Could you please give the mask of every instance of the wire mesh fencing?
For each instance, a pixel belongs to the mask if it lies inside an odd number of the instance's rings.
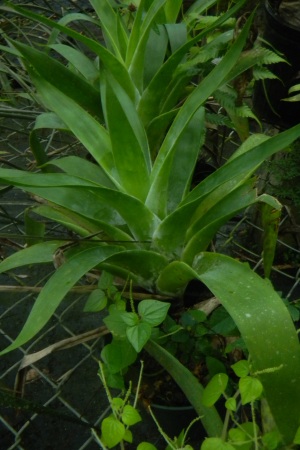
[[[108,411],[108,402],[103,388],[97,375],[98,362],[105,338],[100,314],[83,313],[83,308],[92,283],[83,281],[75,287],[61,304],[48,324],[33,341],[0,358],[0,450],[48,450],[78,450],[99,448],[91,433],[92,426],[97,428]],[[41,288],[55,269],[52,263],[38,267],[21,268],[0,276],[0,349],[6,348],[14,340],[25,321]],[[32,102],[25,98],[22,103],[18,97],[18,104],[0,105],[0,164],[14,168],[34,168],[35,163],[29,145],[29,135],[39,111],[32,107]],[[276,255],[271,274],[271,280],[284,299],[295,305],[300,297],[300,225],[289,207],[284,207],[280,224]],[[262,243],[263,233],[253,209],[234,219],[219,232],[214,244],[216,249],[251,265],[254,270],[263,275]],[[8,186],[0,190],[0,257],[4,258],[26,244],[26,231],[24,227],[24,212],[33,205],[34,201],[29,195],[19,190],[12,189]],[[89,1],[72,0],[54,1],[40,0],[39,2],[13,1],[55,18],[62,16],[69,12],[89,12]],[[76,140],[54,131],[41,136],[41,143],[46,146],[48,155],[82,154],[83,150]],[[15,32],[27,30],[36,35],[40,32],[25,21],[12,28],[10,15],[0,19],[0,28]],[[141,431],[143,439],[164,447],[154,424],[147,424]],[[61,227],[49,222],[46,229],[46,237],[71,239]],[[11,86],[17,90],[19,86]]]

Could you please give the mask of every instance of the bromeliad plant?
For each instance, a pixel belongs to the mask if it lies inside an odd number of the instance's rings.
[[[226,256],[207,251],[211,240],[221,225],[238,212],[255,203],[262,202],[272,211],[280,208],[272,197],[257,194],[253,174],[264,160],[288,145],[300,135],[300,125],[271,138],[258,134],[248,138],[227,163],[191,190],[191,184],[194,168],[205,137],[205,103],[212,94],[254,64],[254,58],[238,63],[251,26],[251,18],[230,44],[227,53],[201,78],[201,66],[196,57],[193,64],[185,64],[192,48],[235,13],[242,1],[194,37],[183,21],[176,23],[183,2],[176,0],[141,0],[136,10],[131,6],[129,15],[113,7],[109,0],[90,0],[98,18],[78,16],[101,26],[103,42],[88,38],[66,26],[74,17],[67,17],[58,23],[10,4],[10,9],[53,28],[53,32],[48,46],[41,50],[14,41],[6,49],[22,60],[36,89],[36,97],[51,112],[40,115],[31,136],[31,146],[41,171],[37,173],[7,169],[0,169],[1,183],[16,186],[42,199],[42,204],[35,207],[33,212],[62,224],[82,237],[77,246],[67,247],[64,241],[50,241],[33,245],[7,258],[0,266],[2,272],[24,265],[47,263],[60,256],[60,265],[41,291],[23,328],[15,340],[2,354],[21,346],[37,334],[50,318],[66,294],[77,281],[93,268],[98,268],[141,286],[151,294],[164,294],[170,297],[182,297],[189,280],[200,279],[220,300],[238,326],[252,358],[253,370],[260,375],[265,395],[284,444],[292,442],[299,424],[300,378],[300,349],[294,326],[285,306],[268,281],[262,279],[247,266]],[[221,436],[223,424],[215,409],[202,406],[202,386],[178,360],[152,339],[149,332],[142,344],[173,376],[199,414],[209,436]],[[36,138],[39,128],[64,129],[73,134],[94,159],[94,163],[73,155],[50,161]],[[76,48],[53,42],[61,32],[83,44],[97,56],[94,61]],[[147,313],[138,311],[128,326],[155,325],[146,321]],[[195,2],[194,12],[201,13],[216,2]],[[197,87],[189,84],[195,73],[200,75]],[[281,366],[282,370],[266,373],[265,368]],[[133,334],[142,327],[129,331],[132,340],[140,337]],[[58,54],[67,61],[68,67],[59,61]],[[271,253],[266,245],[265,257]]]

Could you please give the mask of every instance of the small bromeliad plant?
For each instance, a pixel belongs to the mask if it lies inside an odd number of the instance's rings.
[[[32,210],[40,216],[58,222],[82,237],[76,246],[69,246],[62,240],[43,242],[26,248],[3,261],[0,266],[1,273],[23,265],[48,263],[60,259],[56,272],[45,285],[33,306],[26,323],[13,343],[3,350],[4,354],[26,343],[42,329],[73,285],[92,269],[103,270],[125,280],[131,280],[149,293],[147,306],[122,315],[118,344],[130,346],[135,353],[143,348],[159,362],[174,378],[198,413],[209,437],[222,437],[223,423],[214,407],[206,407],[202,401],[203,387],[188,369],[174,356],[152,338],[153,318],[147,309],[154,310],[151,294],[166,296],[171,299],[182,297],[189,281],[196,279],[204,283],[226,308],[239,329],[250,354],[254,372],[258,373],[268,403],[284,445],[293,441],[300,419],[300,348],[294,326],[285,306],[268,281],[259,277],[247,266],[227,256],[207,251],[212,239],[219,228],[238,212],[255,203],[263,203],[268,214],[279,211],[280,206],[274,198],[257,192],[254,174],[262,162],[300,137],[300,125],[271,138],[259,133],[248,137],[243,133],[243,144],[223,166],[192,188],[193,172],[204,141],[206,126],[205,104],[217,91],[226,87],[243,72],[256,64],[257,53],[242,53],[250,30],[252,16],[237,33],[215,35],[244,2],[237,2],[235,6],[202,30],[194,20],[177,20],[181,13],[182,0],[142,0],[124,11],[109,0],[90,0],[96,16],[76,15],[76,19],[91,21],[102,31],[99,40],[84,36],[67,26],[75,17],[70,15],[57,22],[10,4],[5,10],[18,13],[53,29],[48,44],[42,50],[16,41],[3,48],[21,60],[35,87],[35,96],[47,111],[38,118],[31,136],[31,147],[39,167],[37,174],[24,170],[0,169],[0,184],[16,186],[43,200]],[[92,157],[93,162],[72,155],[51,160],[38,141],[39,128],[60,129],[73,134]],[[89,48],[87,55],[77,48],[59,42],[60,32]],[[212,0],[206,2],[196,1],[192,13],[200,16],[216,2]],[[266,267],[270,266],[270,245],[265,246]],[[281,370],[268,373],[264,369],[281,366]],[[205,49],[210,52],[209,65],[204,55]],[[193,52],[193,48],[203,45],[204,50]],[[197,75],[197,83],[190,83]],[[227,46],[220,45],[224,38]]]

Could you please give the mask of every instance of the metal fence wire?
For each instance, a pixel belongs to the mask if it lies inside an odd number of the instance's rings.
[[[84,282],[72,291],[62,303],[51,320],[39,335],[28,344],[0,358],[0,450],[64,450],[91,450],[99,448],[90,431],[92,426],[97,427],[107,412],[108,405],[104,390],[97,375],[98,361],[103,344],[101,315],[82,312],[86,298]],[[22,268],[0,276],[0,349],[6,348],[13,341],[25,320],[40,289],[54,269],[51,264],[38,267]],[[300,297],[300,227],[289,207],[284,207],[279,229],[278,252],[273,266],[271,279],[277,289],[285,299],[295,303]],[[227,224],[218,234],[215,244],[217,250],[229,254],[251,265],[255,271],[262,273],[262,230],[252,209]],[[28,144],[28,134],[36,115],[24,103],[23,111],[18,105],[19,114],[0,118],[0,162],[16,167],[27,167],[34,163]],[[24,210],[32,205],[33,200],[21,190],[9,189],[0,192],[0,254],[2,258],[24,245]],[[66,11],[87,11],[90,2],[77,0],[49,1],[41,0],[37,2],[15,1],[16,3],[40,9],[48,14],[64,15]],[[75,142],[56,133],[45,137],[50,152],[67,152],[70,148],[79,154],[83,149]],[[142,438],[164,448],[155,426],[147,425],[141,432]],[[24,365],[24,356],[36,353],[58,342],[62,344],[51,349],[45,357],[31,362],[20,372],[20,364]],[[51,236],[61,235],[64,231],[49,222],[47,232]],[[6,20],[3,16],[0,23],[0,29]]]

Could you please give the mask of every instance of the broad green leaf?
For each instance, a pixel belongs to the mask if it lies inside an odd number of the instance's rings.
[[[267,140],[259,139],[258,145],[255,145],[255,140],[251,141],[250,149],[247,145],[246,151],[241,154],[239,153],[237,157],[231,157],[226,164],[204,180],[188,195],[184,201],[184,203],[189,202],[197,197],[199,193],[208,192],[229,180],[242,176],[249,178],[265,160],[274,154],[290,145],[293,141],[299,137],[300,133],[300,125],[297,125]]]
[[[179,13],[182,6],[182,1],[180,0],[167,0],[167,1],[164,7],[164,11],[166,18],[167,23],[175,23]]]
[[[230,429],[228,433],[230,440],[236,449],[245,450],[249,450],[253,449],[253,442],[256,441],[257,443],[257,437],[260,432],[259,428],[257,424],[249,421],[247,422],[241,423],[239,427]]]
[[[155,290],[156,281],[160,273],[168,264],[168,260],[161,254],[148,250],[133,250],[129,249],[123,252],[120,252],[110,258],[108,258],[105,265],[116,273],[117,269],[119,268],[123,269],[126,274],[123,279],[135,279],[139,285],[141,285],[148,289],[149,292]]]
[[[46,165],[49,159],[45,149],[40,140],[39,135],[40,130],[47,129],[68,131],[68,127],[61,121],[57,115],[51,112],[39,114],[35,121],[34,127],[30,133],[30,147],[33,154],[36,160],[37,166],[40,167],[43,172],[53,172],[52,168]]]
[[[231,442],[234,446],[241,450],[249,450],[252,448],[253,444],[251,440],[249,439],[249,435],[247,435],[246,431],[240,428],[233,428],[229,430],[228,435]]]
[[[29,246],[39,243],[44,241],[45,230],[46,226],[45,223],[40,220],[36,220],[31,214],[32,208],[26,208],[24,212],[24,219],[26,239],[26,244]]]
[[[81,74],[92,86],[96,85],[97,81],[99,81],[99,71],[96,66],[95,62],[90,59],[81,51],[69,45],[59,44],[53,44],[48,47],[54,50],[66,59],[71,65],[71,71],[74,70]]]
[[[138,445],[137,450],[157,450],[157,446],[156,448],[153,444],[147,442],[143,442]]]
[[[204,405],[208,407],[213,406],[224,392],[226,389],[228,381],[228,375],[224,373],[220,373],[218,374],[217,374],[212,378],[204,389],[202,401]]]
[[[219,186],[223,185],[223,189],[226,184],[230,189],[230,182],[232,185],[232,189],[237,186],[244,180],[248,179],[252,173],[256,170],[265,159],[275,153],[287,146],[300,135],[300,126],[298,125],[268,140],[263,142],[259,138],[259,145],[256,146],[257,140],[251,140],[251,146],[244,147],[245,151],[236,158],[231,158],[228,163],[223,166],[199,184],[185,199],[180,207],[166,218],[157,229],[153,238],[154,244],[165,254],[172,252],[177,248],[177,257],[179,257],[183,244],[186,230],[193,213],[201,201],[211,192]]]
[[[163,270],[158,281],[158,286],[162,292],[179,291],[192,279],[199,278],[221,302],[233,319],[240,331],[251,357],[254,372],[260,372],[259,379],[263,385],[265,395],[277,426],[283,437],[285,442],[292,442],[300,419],[299,405],[300,399],[300,348],[297,334],[291,318],[282,300],[274,290],[269,281],[261,278],[246,265],[224,255],[213,253],[202,253],[195,262],[193,269],[183,263],[173,262]],[[286,380],[295,380],[288,384]],[[270,352],[270,348],[275,350]]]
[[[211,178],[211,184],[206,185],[205,180],[201,183],[204,189],[198,191],[199,196],[194,198],[188,203],[184,200],[176,209],[163,220],[156,230],[153,239],[153,247],[156,247],[165,254],[174,255],[176,251],[178,258],[182,257],[183,244],[187,244],[186,254],[191,258],[194,254],[206,249],[206,247],[219,227],[227,220],[236,209],[230,210],[234,203],[231,205],[230,198],[225,198],[230,194],[233,198],[235,193],[232,193],[246,177],[245,173],[232,179],[230,174],[228,180],[219,186],[217,171],[207,178]],[[225,216],[222,208],[223,216],[219,217],[221,211],[216,207],[212,211],[212,218],[215,210],[216,212],[215,221],[208,224],[208,226],[202,230],[195,227],[195,232],[200,234],[197,236],[191,234],[191,236],[197,244],[196,248],[186,242],[186,236],[187,230],[191,229],[193,216],[195,222],[198,217],[201,219],[203,214],[203,225],[205,225],[206,214],[213,205],[218,202],[222,205],[221,197],[226,199],[227,207],[225,210]],[[246,186],[239,188],[247,192],[247,198],[255,196],[253,191],[249,190]],[[238,202],[243,202],[243,197],[237,197]],[[237,210],[247,206],[247,202],[241,206]],[[228,214],[228,203],[230,208]]]
[[[122,312],[121,311],[120,316],[123,321],[127,326],[131,327],[135,326],[139,324],[139,318],[137,314],[132,312]]]
[[[187,42],[187,30],[186,25],[183,21],[179,23],[166,23],[165,26],[169,39],[171,51],[173,54]]]
[[[24,190],[36,194],[41,197],[66,208],[70,207],[73,211],[96,220],[105,221],[112,225],[127,223],[135,240],[146,241],[151,242],[151,238],[159,222],[158,218],[141,202],[133,197],[114,190],[99,187],[91,182],[63,174],[33,174],[11,169],[0,169],[0,180],[12,182],[15,185],[22,186]]]
[[[235,398],[231,397],[226,400],[225,404],[226,410],[227,408],[230,412],[231,411],[235,412],[237,408],[237,403]]]
[[[97,117],[100,119],[102,115],[99,89],[97,89],[90,83],[66,67],[56,59],[49,56],[45,53],[35,49],[33,47],[17,42],[13,42],[13,45],[19,50],[23,57],[26,65],[30,64],[43,80],[60,90],[61,90],[77,104],[92,115]]]
[[[121,442],[124,436],[125,432],[125,428],[124,424],[119,421],[114,415],[110,415],[110,416],[104,419],[101,424],[101,431],[102,433],[101,438],[105,443],[108,448],[112,448]]]
[[[231,367],[236,375],[241,378],[244,377],[248,376],[248,375],[250,371],[250,366],[248,361],[246,360],[241,360],[239,361],[231,366]]]
[[[85,304],[83,311],[86,312],[97,312],[102,310],[106,307],[107,303],[107,297],[104,291],[100,289],[95,289],[89,296]]]
[[[122,49],[119,42],[118,23],[116,11],[112,8],[111,3],[107,0],[102,0],[101,2],[93,0],[89,0],[92,6],[97,14],[100,21],[107,47],[114,52],[117,58],[121,60],[122,59],[122,55],[120,50]],[[125,39],[125,32],[122,37]]]
[[[122,420],[125,425],[130,426],[134,425],[139,422],[143,420],[142,419],[139,413],[135,408],[130,405],[125,405],[122,415]]]
[[[151,2],[148,10],[144,12],[144,6],[146,2],[142,0],[135,17],[135,20],[130,35],[128,45],[128,49],[126,57],[126,65],[131,76],[138,90],[142,93],[143,87],[143,79],[144,65],[145,51],[149,35],[153,25],[162,7],[166,2],[168,0],[154,0]]]
[[[151,175],[152,183],[152,187],[147,201],[153,211],[157,213],[161,210],[160,197],[157,199],[156,190],[152,188],[158,183],[161,175],[161,171],[166,161],[175,151],[177,143],[189,122],[190,122],[194,115],[207,99],[221,84],[226,75],[234,65],[238,59],[248,34],[252,19],[248,19],[247,23],[234,44],[230,48],[226,55],[218,65],[211,71],[209,75],[205,77],[190,95],[180,109],[166,136],[155,161]]]
[[[98,43],[95,39],[91,39],[78,32],[77,32],[70,28],[65,26],[58,22],[53,21],[44,16],[32,12],[13,4],[8,4],[12,9],[25,17],[46,25],[55,30],[58,30],[70,37],[84,44],[97,55],[98,55],[103,64],[108,68],[127,93],[133,100],[136,98],[136,91],[128,72],[123,63],[102,45]],[[63,23],[67,21],[67,17],[65,17],[60,21]],[[93,20],[89,17],[90,20]]]
[[[87,272],[100,263],[112,254],[120,250],[120,247],[112,246],[101,247],[97,246],[84,249],[58,268],[54,275],[49,279],[37,298],[23,327],[16,339],[4,350],[0,354],[4,354],[22,345],[27,342],[41,330],[51,317],[67,293],[80,278],[84,276]],[[36,246],[30,247],[36,250]]]
[[[101,353],[101,357],[106,365],[107,365],[110,373],[115,374],[126,368],[130,365],[136,360],[137,354],[132,345],[126,340],[117,340],[113,339],[112,343],[106,345],[103,349]]]
[[[132,345],[135,350],[135,351],[139,353],[143,348],[151,336],[151,327],[150,325],[146,323],[140,322],[139,324],[126,329],[126,334],[129,341]]]
[[[126,336],[127,324],[123,319],[123,318],[119,311],[112,311],[114,312],[110,312],[108,316],[103,319],[103,321],[109,330],[115,337],[119,338],[123,338]]]
[[[267,450],[274,450],[278,448],[281,441],[281,437],[278,431],[276,430],[269,432],[264,434],[262,437],[262,441]],[[297,439],[298,442],[294,442],[295,444],[299,444],[300,443],[300,439]],[[296,435],[297,437],[297,432]]]
[[[152,327],[157,326],[163,322],[166,317],[170,304],[152,299],[142,300],[138,305],[138,312],[141,318],[142,322],[146,323]]]
[[[76,12],[70,12],[60,17],[57,23],[61,26],[66,26],[73,22],[75,22],[82,21],[91,23],[96,26],[99,27],[99,22],[89,14],[85,14]],[[59,36],[59,29],[58,29],[53,28],[51,32],[50,36],[48,40],[48,45],[54,44],[55,42],[60,41]],[[18,12],[22,11],[25,15],[27,12],[30,16],[31,11],[27,10],[23,10],[22,8],[17,10],[19,11]],[[36,20],[38,17],[35,13],[31,18]],[[48,23],[48,27],[52,28],[49,22]],[[42,19],[44,18],[43,16]]]
[[[281,214],[281,205],[278,201],[277,207],[272,206],[267,203],[261,204],[261,219],[263,230],[263,259],[264,273],[266,278],[270,277],[271,272],[274,259],[278,235],[278,232]]]
[[[131,443],[133,442],[133,435],[130,429],[127,428],[125,431],[125,433],[123,439],[125,441]]]
[[[114,397],[116,398],[112,398],[111,405],[112,408],[114,412],[120,412],[124,406],[125,403],[123,398],[118,397]]]
[[[170,82],[176,69],[188,52],[189,52],[190,48],[202,39],[217,27],[238,11],[244,2],[244,1],[237,3],[232,9],[225,13],[210,27],[208,27],[202,32],[189,41],[168,58],[154,77],[149,85],[143,93],[138,106],[138,110],[144,124],[147,126],[151,120],[161,114],[160,106],[162,101],[168,93],[166,89]]]
[[[125,233],[115,226],[111,226],[106,222],[84,217],[65,208],[52,204],[49,206],[39,206],[34,208],[34,212],[44,217],[57,222],[81,236],[87,238],[94,234],[94,238],[91,237],[92,240],[101,240],[99,241],[107,240],[108,237],[113,240],[120,243],[131,242],[131,237],[129,234]],[[136,245],[133,242],[132,245]]]
[[[66,174],[84,179],[88,181],[91,181],[99,185],[113,189],[116,187],[107,176],[100,166],[85,159],[81,157],[73,156],[67,156],[57,159],[53,160],[48,164],[52,167],[53,166],[57,167],[66,173]]]
[[[245,376],[239,380],[239,388],[243,405],[250,403],[258,399],[262,393],[263,389],[263,386],[260,381],[256,378],[249,376]]]
[[[300,444],[300,427],[299,427],[296,432],[293,442],[293,443],[298,444]]]
[[[199,155],[200,149],[204,139],[204,109],[200,108],[195,114],[184,130],[174,146],[174,151],[166,157],[155,183],[152,183],[147,200],[146,204],[162,218],[174,210],[183,199],[189,190],[193,172]],[[159,200],[159,208],[156,210],[157,197]],[[182,170],[183,166],[186,169]]]
[[[6,272],[18,267],[34,264],[39,264],[53,262],[53,257],[57,249],[62,246],[66,244],[66,241],[59,241],[55,240],[57,241],[52,241],[40,243],[37,244],[19,251],[4,259],[0,264],[0,273]]]
[[[31,75],[44,104],[60,118],[76,136],[102,168],[113,183],[118,186],[119,180],[114,178],[112,174],[113,170],[113,160],[110,139],[107,130],[93,117],[87,112],[75,101],[61,90],[62,86],[58,89],[44,79],[36,75],[31,72]]]
[[[153,77],[157,72],[160,68],[164,62],[166,54],[168,43],[168,36],[164,25],[156,25],[155,29],[151,30],[147,44],[145,50],[143,81],[144,88],[148,85]]]
[[[207,196],[196,210],[192,220],[192,225],[188,228],[186,238],[187,242],[182,255],[182,260],[191,264],[196,254],[206,249],[220,227],[239,212],[245,209],[257,200],[256,190],[253,185],[255,181],[250,179],[242,185],[227,194],[226,189],[227,186],[221,186]]]
[[[232,445],[224,441],[224,440],[220,438],[216,438],[208,437],[210,438],[206,438],[203,442],[200,449],[203,450],[237,450]]]
[[[143,200],[145,199],[149,188],[149,175],[151,166],[150,155],[145,131],[142,125],[134,105],[124,90],[110,76],[109,74],[105,88],[106,102],[106,115],[115,166],[122,189],[127,193]]]

